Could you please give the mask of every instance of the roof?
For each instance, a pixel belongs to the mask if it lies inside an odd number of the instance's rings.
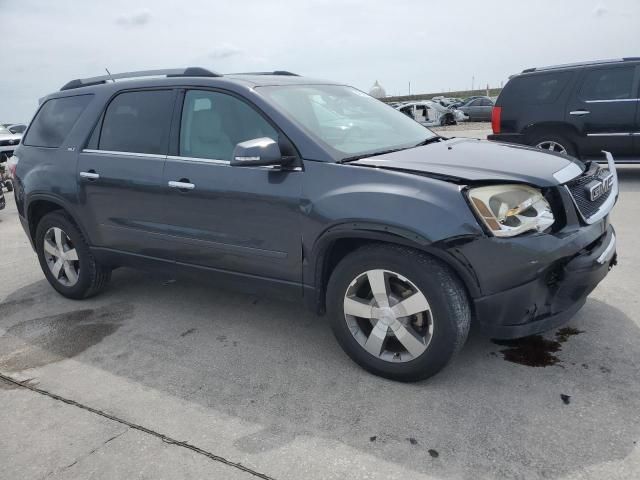
[[[525,69],[520,73],[529,73],[541,71],[568,69],[586,66],[593,66],[609,64],[623,63],[627,62],[640,61],[640,57],[625,57],[623,58],[589,61],[555,65],[542,67],[534,67]]]
[[[60,89],[61,91],[74,90],[78,88],[98,86],[113,82],[138,85],[142,84],[163,85],[181,83],[186,79],[210,80],[221,79],[257,86],[302,84],[319,83],[335,83],[322,80],[309,79],[287,71],[281,70],[270,72],[258,72],[222,74],[198,67],[190,67],[181,69],[170,69],[139,71],[112,74],[80,79],[75,79],[68,82]]]

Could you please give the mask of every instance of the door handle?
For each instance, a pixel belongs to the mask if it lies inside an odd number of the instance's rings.
[[[169,181],[167,185],[171,188],[176,188],[182,190],[193,190],[196,186],[192,183],[187,182],[189,181]]]
[[[576,110],[568,112],[571,115],[580,116],[590,114],[590,111],[586,110]]]
[[[79,173],[79,174],[81,178],[85,178],[89,180],[96,180],[100,178],[100,175],[93,170],[86,172],[83,171]]]

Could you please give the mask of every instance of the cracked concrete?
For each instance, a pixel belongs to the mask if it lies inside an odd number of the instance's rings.
[[[399,384],[368,375],[347,359],[337,346],[325,322],[308,313],[303,306],[227,292],[209,284],[181,278],[167,283],[167,278],[123,269],[116,271],[110,287],[98,297],[80,303],[59,297],[44,281],[35,257],[16,219],[13,199],[9,196],[7,210],[0,213],[0,237],[3,243],[0,273],[0,362],[12,378],[108,415],[109,417],[0,381],[0,479],[79,478],[257,478],[181,445],[165,443],[156,433],[279,480],[379,479],[636,479],[640,470],[640,296],[640,252],[636,247],[640,226],[640,168],[621,168],[621,197],[612,219],[619,238],[619,264],[569,325],[583,332],[563,342],[557,364],[539,369],[506,362],[489,339],[474,332],[458,358],[438,376],[420,384]],[[82,339],[81,349],[68,340],[75,335]],[[155,433],[130,428],[115,418]],[[570,404],[563,403],[561,394],[571,396]]]

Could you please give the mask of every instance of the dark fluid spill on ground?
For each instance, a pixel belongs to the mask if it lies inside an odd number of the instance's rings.
[[[113,333],[121,326],[122,322],[133,315],[134,306],[127,304],[117,304],[93,309],[85,309],[22,321],[8,328],[5,334],[0,337],[0,368],[4,371],[18,371],[43,366],[67,358],[74,357]]]
[[[570,337],[584,332],[572,327],[565,327],[558,330],[555,335],[555,340],[545,338],[540,335],[534,335],[518,339],[510,340],[492,340],[493,343],[501,346],[510,347],[499,351],[504,359],[511,362],[527,366],[536,367],[543,367],[555,365],[562,362],[555,354],[561,350],[562,343],[566,342]]]

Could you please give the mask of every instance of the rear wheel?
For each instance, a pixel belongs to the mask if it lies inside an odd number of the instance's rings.
[[[35,240],[37,253],[42,270],[50,284],[60,293],[68,298],[79,299],[86,298],[99,292],[106,284],[110,278],[111,270],[99,264],[93,256],[81,232],[71,219],[64,213],[57,211],[45,215],[38,223]]]
[[[442,369],[462,346],[467,336],[470,322],[470,309],[465,290],[453,271],[434,258],[411,249],[389,245],[371,245],[359,249],[345,257],[333,272],[327,292],[327,308],[335,336],[345,351],[355,362],[374,374],[401,381],[414,381],[430,377]]]
[[[566,155],[575,156],[576,152],[574,145],[569,139],[563,136],[552,134],[539,134],[531,140],[530,145],[543,150]]]

